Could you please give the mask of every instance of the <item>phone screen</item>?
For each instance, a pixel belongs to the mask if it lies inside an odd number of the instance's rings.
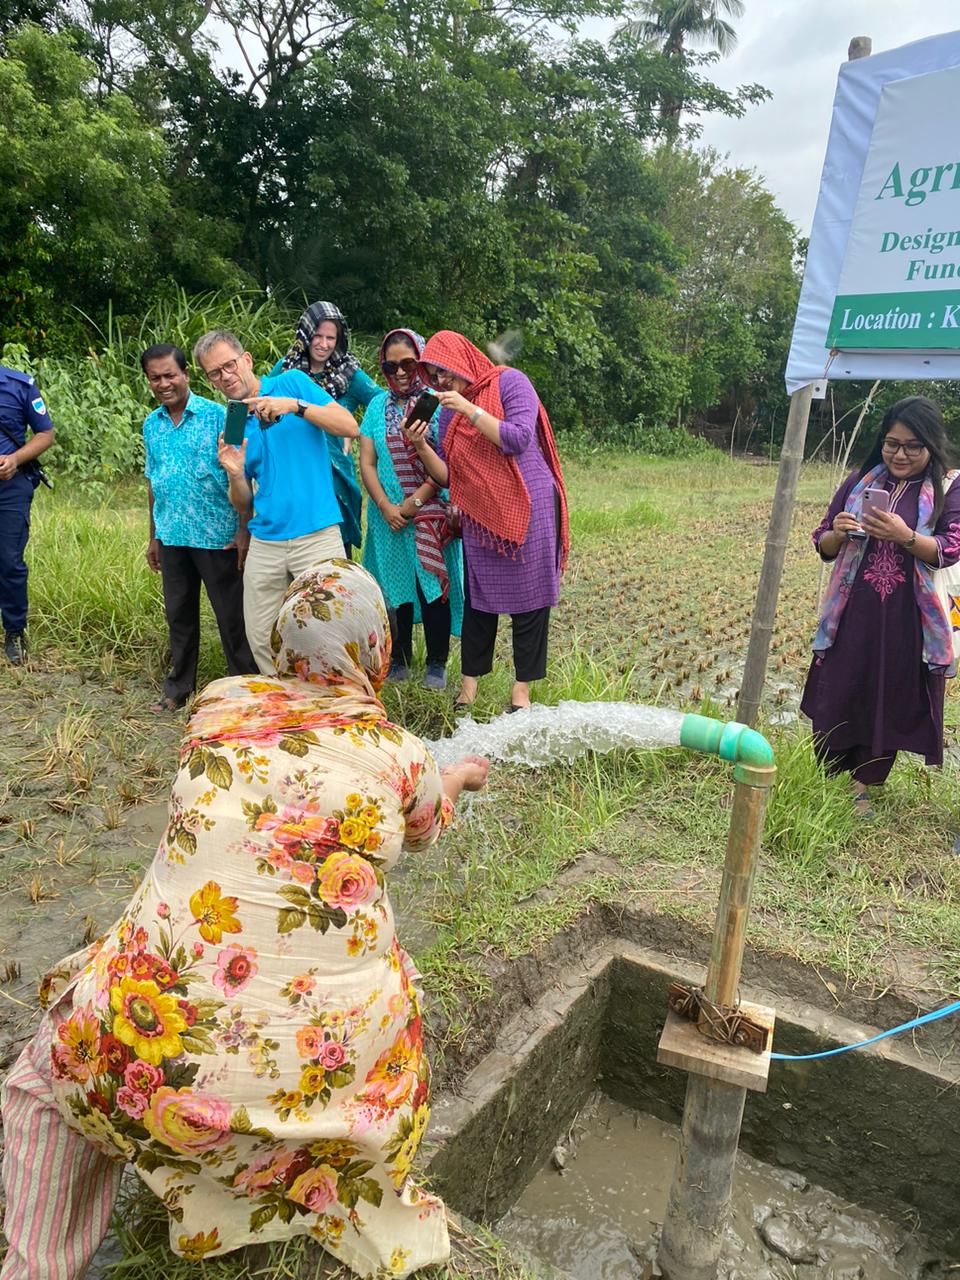
[[[247,406],[243,401],[233,400],[228,400],[223,436],[225,443],[237,447],[242,444],[248,416]]]

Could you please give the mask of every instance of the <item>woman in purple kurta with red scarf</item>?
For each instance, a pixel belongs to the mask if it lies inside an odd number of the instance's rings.
[[[823,560],[836,562],[826,594],[801,708],[812,720],[818,755],[830,772],[850,772],[857,812],[864,817],[872,816],[868,787],[884,782],[900,749],[923,755],[927,764],[940,765],[943,759],[943,715],[945,679],[955,673],[951,626],[936,595],[932,572],[960,560],[960,483],[951,484],[947,441],[939,408],[924,396],[901,400],[886,413],[873,448],[864,465],[840,486],[812,539]],[[863,502],[867,488],[889,493],[889,511],[873,510]]]
[[[455,707],[463,710],[475,700],[478,678],[491,670],[499,614],[511,614],[515,676],[510,710],[519,710],[530,705],[529,682],[545,676],[549,612],[559,601],[559,584],[569,548],[567,507],[562,473],[548,416],[528,378],[518,370],[495,364],[466,338],[451,331],[440,331],[427,342],[421,356],[422,369],[441,400],[438,451],[428,445],[424,432],[414,428],[410,435],[431,477],[449,489],[451,503],[460,511],[464,554],[465,598],[461,644],[462,683]]]

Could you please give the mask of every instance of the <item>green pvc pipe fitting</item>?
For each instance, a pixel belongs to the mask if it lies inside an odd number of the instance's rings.
[[[738,722],[725,722],[695,714],[686,714],[681,724],[680,745],[690,749],[716,755],[725,760],[740,765],[765,768],[774,765],[774,752],[762,734]]]

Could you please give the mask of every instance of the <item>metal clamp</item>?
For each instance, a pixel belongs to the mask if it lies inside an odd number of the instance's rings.
[[[769,1028],[754,1021],[736,1007],[715,1005],[706,998],[703,989],[674,982],[668,986],[668,1003],[673,1012],[685,1019],[697,1022],[704,1034],[717,1041],[748,1049],[758,1055],[768,1048]]]

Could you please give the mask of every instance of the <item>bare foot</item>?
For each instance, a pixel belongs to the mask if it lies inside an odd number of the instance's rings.
[[[512,709],[527,708],[531,706],[529,683],[517,681],[514,685],[511,696]]]

